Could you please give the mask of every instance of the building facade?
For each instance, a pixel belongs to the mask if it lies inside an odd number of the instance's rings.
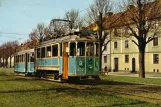
[[[111,52],[111,56],[110,60],[111,64],[111,70],[115,72],[120,71],[139,71],[139,51],[137,46],[131,41],[135,39],[133,38],[127,38],[122,35],[122,37],[112,39],[110,44]],[[161,37],[159,36],[154,39],[154,40],[147,44],[145,51],[145,71],[148,72],[161,72],[161,66],[160,68],[161,60]],[[121,33],[123,33],[122,31]]]

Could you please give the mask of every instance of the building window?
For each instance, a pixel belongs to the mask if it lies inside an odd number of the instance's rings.
[[[107,56],[108,55],[104,56],[104,63],[107,63]]]
[[[129,63],[129,55],[125,55],[125,63]]]
[[[125,40],[125,48],[128,48],[129,47],[128,40]]]
[[[114,42],[114,48],[117,49],[117,42]]]
[[[153,54],[153,64],[158,64],[159,62],[159,54]]]
[[[153,46],[158,46],[158,37],[155,37],[153,40]]]

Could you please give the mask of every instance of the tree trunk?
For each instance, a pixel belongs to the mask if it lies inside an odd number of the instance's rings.
[[[11,67],[11,54],[10,56],[10,69]]]
[[[4,48],[3,51],[3,69],[5,67],[4,58]]]
[[[140,51],[139,49],[139,77],[141,78],[145,78],[145,49],[141,49]]]
[[[8,58],[6,58],[5,67],[8,68]]]
[[[100,51],[99,49],[100,53],[100,55],[99,58],[100,56],[99,60],[100,64],[99,65],[100,72],[102,72],[102,42],[100,42]]]
[[[99,29],[98,28],[99,33],[100,47],[100,51],[99,49],[100,53],[100,59],[99,57],[100,61],[100,66],[99,66],[101,73],[102,71],[102,45],[103,47],[102,39],[103,25],[103,20],[102,19],[103,15],[100,11],[99,16],[99,21],[98,25]]]

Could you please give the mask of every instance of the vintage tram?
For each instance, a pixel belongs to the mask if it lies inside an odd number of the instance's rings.
[[[41,42],[33,49],[21,51],[16,53],[14,57],[15,59],[15,64],[14,69],[15,73],[23,73],[27,75],[30,74],[35,75],[42,78],[51,77],[55,79],[63,79],[80,78],[78,79],[85,78],[89,78],[87,77],[94,78],[99,78],[99,63],[100,63],[99,59],[100,53],[99,54],[100,44],[98,39],[96,39],[95,35],[88,35],[78,34],[76,35],[70,35],[57,38],[46,41]]]
[[[34,73],[34,49],[28,49],[30,50],[26,50],[18,52],[14,55],[14,71],[15,73],[28,74],[26,75],[30,74],[33,75]]]
[[[87,77],[98,78],[99,72],[99,46],[100,48],[99,41],[93,36],[86,36],[70,35],[72,36],[67,36],[51,40],[43,42],[40,43],[35,49],[35,56],[36,60],[35,65],[35,74],[40,77],[45,77],[49,74],[50,74],[54,75],[54,79],[68,79],[74,77],[85,78]]]

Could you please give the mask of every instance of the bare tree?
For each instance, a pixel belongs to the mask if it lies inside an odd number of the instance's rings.
[[[15,51],[16,53],[16,48],[17,48],[19,43],[17,42],[19,41],[9,41],[7,42],[3,44],[2,44],[0,52],[1,50],[2,53],[1,54],[3,61],[3,67],[8,67],[8,60],[10,57],[10,65],[9,63],[11,69],[11,60],[14,55]]]
[[[103,30],[105,29],[103,25],[105,22],[106,24],[106,18],[105,18],[108,12],[111,11],[111,5],[110,0],[94,0],[94,3],[90,5],[89,9],[87,13],[87,16],[89,20],[87,21],[86,19],[86,22],[88,22],[88,24],[93,24],[93,23],[97,24],[98,28],[98,38],[100,41],[100,70],[101,72],[102,64],[102,54],[104,50],[102,47],[106,48],[105,47],[105,45],[108,45],[106,44],[110,42],[108,40],[105,44],[105,40],[107,37],[107,32],[104,36],[103,34]]]
[[[38,34],[39,40],[43,39],[45,26],[44,23],[39,23],[37,26]]]
[[[37,27],[36,29],[32,29],[34,30],[29,34],[29,38],[32,40],[37,40],[42,41],[43,40],[45,27],[44,23],[39,23],[38,22]]]
[[[127,29],[131,32],[129,36],[134,38],[136,38],[131,41],[138,47],[139,53],[139,77],[144,78],[145,78],[145,49],[148,43],[155,39],[160,31],[159,25],[161,25],[160,21],[161,13],[161,1],[157,0],[159,1],[152,2],[155,0],[127,0],[129,1],[126,6],[127,8],[128,6],[127,10],[122,13],[122,25],[126,26]]]
[[[65,14],[65,18],[71,21],[70,26],[71,29],[75,28],[77,26],[77,22],[79,17],[79,11],[75,9],[71,9],[71,10],[66,12]]]
[[[37,29],[33,29],[31,33],[29,35],[30,40],[39,40],[40,38],[38,34],[38,30]]]

